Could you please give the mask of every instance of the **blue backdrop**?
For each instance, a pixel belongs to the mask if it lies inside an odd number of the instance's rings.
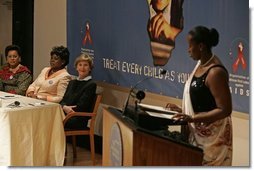
[[[230,73],[230,89],[232,94],[233,104],[233,110],[242,112],[249,113],[249,99],[250,93],[249,84],[250,84],[249,75],[249,5],[247,0],[185,0],[183,4],[183,14],[184,20],[182,32],[178,35],[175,42],[175,46],[170,59],[166,65],[159,67],[154,66],[150,46],[150,41],[147,29],[147,25],[150,15],[147,0],[67,0],[67,44],[71,54],[70,64],[68,67],[69,73],[76,74],[73,64],[76,57],[82,52],[88,53],[94,57],[95,67],[93,71],[93,79],[125,87],[130,87],[140,80],[149,77],[153,77],[137,87],[147,91],[177,98],[182,98],[184,84],[196,63],[188,56],[186,36],[189,30],[198,25],[203,25],[209,28],[216,28],[220,34],[220,42],[212,51],[220,58]],[[234,72],[233,65],[239,57],[238,50],[238,46],[241,41],[243,45],[242,57],[244,57],[245,67],[243,67],[241,59]],[[164,68],[167,72],[164,76],[157,74]]]

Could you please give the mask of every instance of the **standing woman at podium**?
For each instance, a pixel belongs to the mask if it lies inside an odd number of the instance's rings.
[[[217,45],[219,41],[219,34],[215,28],[209,29],[203,26],[198,26],[189,32],[187,39],[188,39],[188,52],[193,60],[197,61],[197,64],[185,85],[183,97],[182,109],[172,104],[168,104],[167,106],[180,112],[180,113],[173,116],[173,119],[188,122],[188,130],[189,142],[195,146],[202,148],[204,152],[203,165],[214,166],[228,166],[232,165],[232,122],[231,120],[232,104],[231,96],[228,83],[229,77],[228,72],[219,59],[218,56],[212,53],[212,47]]]

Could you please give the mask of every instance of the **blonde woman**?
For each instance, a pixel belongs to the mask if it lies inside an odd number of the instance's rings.
[[[92,79],[91,73],[93,68],[93,61],[91,57],[86,54],[82,54],[78,57],[77,57],[74,64],[76,69],[78,73],[78,75],[77,79],[70,81],[67,88],[63,98],[61,102],[60,103],[62,106],[65,113],[66,114],[76,111],[77,112],[91,112],[93,107],[94,99],[96,96],[96,84]],[[77,118],[73,118],[68,122],[64,125],[68,128],[83,129],[85,129],[84,125],[85,125],[90,118],[91,117],[84,118],[86,117],[75,117]]]

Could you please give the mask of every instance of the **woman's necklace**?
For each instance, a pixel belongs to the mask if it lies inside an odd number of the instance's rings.
[[[18,70],[20,68],[20,64],[19,64],[14,68],[9,68],[9,72],[10,71],[15,74]]]
[[[211,58],[210,56],[210,59],[205,62],[204,64],[200,64],[201,68],[202,67],[206,66],[209,62],[211,62],[214,57],[215,57],[213,53]]]
[[[57,72],[56,70],[50,69],[49,74],[48,72],[48,77]]]

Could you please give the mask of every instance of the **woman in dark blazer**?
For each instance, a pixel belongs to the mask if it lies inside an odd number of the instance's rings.
[[[75,61],[75,67],[78,73],[78,75],[77,79],[73,80],[70,81],[67,88],[63,98],[61,102],[60,103],[62,106],[65,113],[66,114],[68,114],[74,112],[90,112],[93,110],[93,106],[96,95],[96,84],[92,79],[91,72],[93,68],[93,61],[91,57],[89,55],[85,54],[81,54]],[[66,128],[77,129],[85,129],[87,125],[86,123],[87,123],[90,118],[91,117],[74,117],[67,122],[65,126]]]

